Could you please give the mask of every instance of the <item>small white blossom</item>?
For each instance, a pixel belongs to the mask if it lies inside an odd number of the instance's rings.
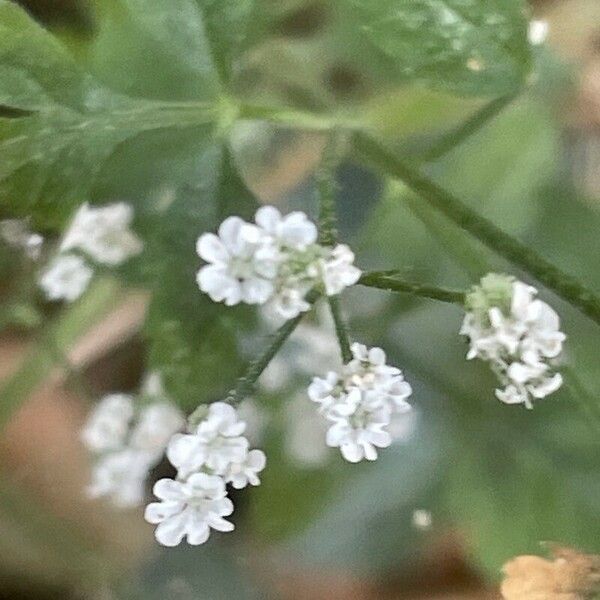
[[[133,210],[131,206],[121,202],[99,207],[92,207],[85,203],[77,211],[61,243],[61,252],[77,249],[87,253],[91,258],[99,263],[110,265],[119,265],[129,258],[141,252],[143,245],[141,241],[130,229],[133,218]]]
[[[560,320],[555,311],[544,302],[536,298],[537,289],[506,276],[489,274],[467,295],[467,310],[460,333],[469,337],[470,347],[467,355],[468,359],[478,358],[488,361],[504,386],[495,392],[497,398],[506,404],[523,404],[528,408],[533,408],[532,399],[544,398],[562,386],[562,375],[552,372],[551,363],[560,353],[566,336],[560,330]]]
[[[323,260],[322,267],[323,273],[322,275],[326,294],[329,296],[337,295],[346,288],[356,284],[361,275],[361,271],[354,264],[354,254],[347,245],[340,244],[332,249],[328,257]]]
[[[125,444],[129,429],[129,426],[134,414],[133,398],[125,394],[111,394],[106,396],[99,402],[90,415],[86,424],[81,433],[81,439],[88,449],[93,452],[104,452],[122,448]]]
[[[167,400],[162,392],[155,400],[145,405],[136,413],[133,396],[125,394],[111,394],[103,398],[91,413],[81,433],[81,438],[84,444],[95,457],[90,484],[87,489],[88,496],[94,498],[107,497],[118,507],[139,505],[144,499],[145,483],[151,469],[159,463],[171,438],[184,424],[183,414]],[[146,392],[143,399],[147,402],[153,398]]]
[[[160,544],[170,547],[178,545],[186,536],[188,544],[195,545],[203,544],[208,540],[211,528],[223,532],[228,532],[234,530],[234,525],[222,517],[232,515],[233,505],[230,499],[226,497],[225,483],[221,477],[202,473],[195,473],[185,481],[176,481],[169,479],[161,479],[154,485],[153,493],[162,501],[149,504],[146,508],[145,518],[149,523],[158,525],[155,532],[155,537]]]
[[[91,484],[87,487],[87,493],[90,498],[94,499],[102,497],[108,497],[114,505],[121,508],[134,507],[142,503],[145,493],[145,483],[149,469],[153,466],[151,457],[148,453],[130,448],[124,449],[109,453],[101,457],[93,467]]]
[[[219,236],[209,233],[203,234],[197,241],[197,254],[210,264],[199,270],[197,279],[200,289],[208,294],[215,302],[223,302],[229,306],[244,302],[250,304],[263,304],[273,294],[273,280],[277,269],[277,259],[274,252],[266,243],[264,233],[256,226],[246,223],[238,217],[229,217],[219,226]]]
[[[260,484],[258,473],[264,469],[266,465],[266,456],[261,450],[255,449],[249,451],[243,461],[239,462],[231,462],[223,472],[223,476],[226,483],[231,483],[235,489],[241,489],[245,487],[249,484],[255,486]]]
[[[63,255],[58,255],[40,277],[39,284],[49,300],[64,300],[71,303],[81,296],[86,289],[93,275],[93,271],[80,256],[68,254]]]
[[[533,20],[529,23],[528,34],[528,39],[531,45],[537,46],[542,44],[546,41],[549,31],[549,25],[547,21],[541,20]]]
[[[329,372],[325,379],[315,377],[309,387],[308,393],[311,400],[319,404],[321,412],[331,424],[326,437],[327,445],[339,448],[344,458],[350,462],[358,462],[364,459],[374,460],[378,457],[377,448],[387,448],[392,442],[392,437],[389,431],[393,415],[412,409],[406,399],[413,393],[410,385],[405,381],[400,370],[386,364],[385,352],[379,348],[369,348],[360,344],[352,344],[353,359],[342,369],[341,373]]]
[[[412,522],[413,526],[417,529],[423,530],[430,529],[433,523],[432,515],[430,511],[423,509],[418,509],[413,512],[412,517]]]
[[[10,246],[24,250],[26,254],[30,259],[35,260],[39,258],[44,239],[41,235],[31,232],[28,227],[26,221],[19,219],[7,219],[0,222],[0,237]]]
[[[167,456],[177,471],[177,480],[163,479],[155,484],[154,493],[162,501],[148,505],[145,519],[158,526],[155,533],[156,538],[162,545],[175,546],[187,536],[188,543],[195,545],[204,543],[209,537],[210,528],[225,531],[233,531],[233,525],[221,517],[233,514],[233,505],[226,495],[225,486],[228,482],[236,489],[260,484],[258,473],[264,469],[266,462],[265,454],[259,450],[249,450],[248,440],[243,436],[246,426],[245,422],[239,420],[237,412],[232,406],[223,402],[217,402],[206,407],[204,416],[193,434],[175,434],[168,445]]]
[[[0,222],[0,237],[10,246],[24,250],[26,255],[32,260],[37,260],[40,255],[44,239],[41,235],[31,232],[28,227],[26,221],[19,219],[7,219]]]
[[[170,461],[178,470],[180,476],[185,477],[205,466],[217,473],[223,474],[231,463],[240,463],[245,460],[248,450],[248,441],[243,435],[245,428],[245,423],[238,420],[236,410],[231,406],[222,402],[215,402],[209,406],[207,417],[199,424],[195,433],[191,434],[177,434],[173,436],[168,446],[167,455]]]
[[[172,437],[176,432],[182,429],[185,423],[184,417],[180,410],[169,402],[158,402],[149,405],[142,409],[139,416],[138,421],[131,433],[130,443],[132,447],[150,452],[157,452],[161,455]]]
[[[257,225],[277,242],[282,249],[305,250],[317,241],[318,233],[315,224],[310,221],[304,212],[295,211],[283,217],[277,208],[270,206],[265,206],[258,209],[255,216],[255,221]]]
[[[361,272],[353,265],[354,255],[346,245],[339,245],[332,249],[317,244],[318,231],[314,225],[303,212],[293,212],[285,216],[272,206],[260,207],[255,216],[255,223],[248,223],[237,217],[228,217],[219,228],[218,235],[205,233],[197,241],[197,252],[208,264],[201,268],[197,277],[199,287],[215,301],[233,305],[243,302],[249,304],[267,304],[268,310],[284,319],[291,319],[311,308],[305,297],[308,291],[315,286],[322,286],[327,295],[339,294],[344,288],[357,283]]]

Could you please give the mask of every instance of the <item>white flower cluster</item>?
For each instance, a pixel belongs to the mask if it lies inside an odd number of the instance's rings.
[[[504,387],[495,390],[496,397],[506,404],[522,404],[531,409],[533,399],[543,398],[556,391],[562,384],[562,376],[552,370],[550,361],[559,356],[566,336],[560,330],[559,316],[548,304],[536,298],[537,290],[533,287],[505,275],[489,274],[467,295],[466,306],[467,310],[460,333],[469,337],[470,345],[467,359],[479,358],[490,363]]]
[[[185,422],[183,414],[161,395],[155,398],[147,397],[148,403],[136,413],[133,396],[124,394],[111,394],[103,398],[92,412],[81,434],[81,438],[86,447],[97,459],[92,470],[92,480],[86,491],[91,498],[108,497],[117,507],[131,507],[139,505],[143,502],[145,494],[145,483],[150,470],[159,463],[173,434],[182,429]]]
[[[154,486],[154,494],[161,501],[149,504],[146,509],[145,517],[148,522],[157,525],[155,536],[159,543],[166,546],[176,546],[186,537],[189,544],[196,545],[206,542],[212,529],[225,532],[232,531],[235,525],[223,518],[232,514],[234,507],[227,495],[226,485],[230,484],[237,489],[260,484],[258,474],[266,466],[266,458],[262,450],[249,450],[249,443],[244,434],[246,426],[232,406],[223,402],[215,402],[207,408],[206,415],[192,434],[175,434],[167,447],[167,457],[177,470],[177,479],[161,479]]]
[[[317,244],[318,231],[316,227],[303,212],[293,212],[283,217],[275,207],[266,206],[259,209],[255,216],[255,224],[248,223],[235,216],[227,218],[219,227],[218,234],[206,233],[199,238],[197,244],[198,255],[209,264],[201,268],[197,277],[199,288],[217,302],[223,302],[227,305],[235,305],[241,302],[249,304],[264,304],[275,314],[285,319],[290,319],[311,308],[304,295],[315,285],[321,285],[328,296],[339,294],[343,289],[356,283],[362,273],[354,264],[354,255],[348,246],[341,244],[332,249]]]
[[[386,448],[392,443],[392,436],[388,430],[394,413],[408,412],[411,408],[406,399],[413,393],[411,387],[404,379],[400,369],[387,365],[385,352],[380,348],[370,348],[356,343],[351,346],[353,359],[343,367],[341,373],[330,371],[324,379],[315,377],[308,389],[309,398],[320,405],[320,411],[331,424],[326,437],[327,445],[331,447],[339,447],[344,458],[350,462],[356,463],[364,459],[373,460],[377,458],[377,448]]]
[[[14,248],[23,250],[28,258],[35,261],[39,258],[44,240],[42,236],[36,233],[31,232],[25,220],[17,219],[7,219],[0,222],[0,237],[5,243]]]
[[[91,207],[86,203],[79,208],[61,242],[59,251],[41,277],[39,283],[49,300],[64,300],[71,302],[79,298],[86,289],[93,275],[93,269],[82,256],[72,253],[78,250],[97,263],[112,266],[119,265],[132,256],[141,252],[143,245],[141,241],[129,228],[133,219],[133,208],[125,203],[117,203],[97,208]]]

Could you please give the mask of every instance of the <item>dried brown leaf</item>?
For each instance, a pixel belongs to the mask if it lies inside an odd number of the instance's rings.
[[[536,556],[519,556],[505,564],[503,570],[505,577],[501,588],[504,600],[593,600],[600,592],[600,556],[585,554],[573,549],[556,545],[549,545],[551,558],[547,559]]]

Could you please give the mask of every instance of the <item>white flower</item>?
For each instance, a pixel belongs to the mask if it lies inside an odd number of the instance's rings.
[[[322,276],[326,294],[329,296],[337,295],[346,288],[356,284],[361,275],[361,271],[354,264],[354,254],[347,245],[340,244],[333,248],[327,258],[323,260],[322,271]]]
[[[328,430],[326,440],[328,445],[332,447],[339,447],[343,456],[347,461],[355,463],[365,459],[375,461],[378,455],[376,448],[386,448],[391,444],[392,440],[390,433],[385,429],[390,425],[391,413],[388,407],[382,405],[374,410],[365,397],[366,393],[356,389],[346,397],[346,403],[335,408],[330,412],[330,419],[335,422]]]
[[[228,532],[234,530],[234,525],[222,517],[232,515],[233,505],[230,499],[226,497],[225,483],[221,477],[204,473],[194,473],[186,482],[162,479],[155,484],[153,492],[161,501],[149,504],[146,508],[145,518],[149,523],[158,525],[155,532],[155,537],[160,544],[170,547],[178,545],[186,536],[188,544],[195,545],[203,544],[208,540],[211,528],[219,531]]]
[[[413,393],[410,385],[405,381],[400,370],[386,364],[386,353],[380,348],[369,348],[360,344],[353,344],[351,348],[354,359],[344,366],[340,374],[332,371],[328,373],[325,379],[315,377],[308,389],[309,398],[320,405],[320,411],[332,424],[327,432],[326,441],[329,446],[339,447],[344,458],[351,462],[358,462],[363,459],[372,460],[377,459],[377,448],[384,448],[390,445],[392,440],[389,430],[394,415],[412,409],[406,399]]]
[[[78,249],[88,254],[91,258],[99,263],[110,265],[116,265],[120,264],[132,256],[141,252],[143,245],[140,239],[129,229],[133,219],[133,210],[131,206],[125,203],[116,203],[101,207],[91,207],[86,202],[78,210],[61,243],[61,251],[68,251],[74,249]]]
[[[251,304],[263,304],[272,295],[274,288],[271,280],[275,277],[277,269],[276,251],[266,245],[264,234],[258,227],[247,223],[237,217],[229,217],[219,226],[219,236],[209,233],[203,234],[197,241],[197,254],[210,264],[199,270],[197,279],[200,289],[208,294],[215,302],[224,302],[229,306],[243,302]]]
[[[39,258],[44,239],[41,235],[31,232],[28,227],[26,221],[19,219],[7,219],[0,222],[0,237],[10,246],[17,248],[23,249],[28,257],[33,260],[37,260]]]
[[[64,300],[72,302],[81,296],[86,289],[93,275],[93,271],[80,256],[65,254],[56,257],[42,275],[39,281],[39,285],[44,291],[49,300]]]
[[[243,435],[245,428],[245,423],[238,420],[235,408],[223,402],[215,402],[209,406],[207,416],[198,426],[195,434],[177,434],[172,437],[167,449],[167,456],[172,464],[177,468],[180,476],[184,477],[199,470],[205,466],[217,473],[224,473],[231,463],[240,463],[245,460],[248,450],[248,440]]]
[[[154,452],[161,456],[171,437],[178,431],[183,428],[185,421],[184,417],[180,410],[169,402],[164,401],[151,404],[141,410],[138,421],[131,434],[130,443],[132,447],[150,452]]]
[[[545,397],[558,389],[562,384],[562,377],[557,373],[552,373],[550,361],[560,354],[566,336],[560,330],[560,320],[555,311],[544,302],[536,298],[537,289],[507,276],[489,274],[467,296],[467,311],[460,332],[469,338],[470,348],[467,355],[468,360],[477,357],[490,363],[504,387],[496,390],[496,397],[506,404],[523,404],[528,408],[533,408],[532,400]]]
[[[339,388],[339,376],[335,371],[329,371],[325,378],[314,377],[308,388],[308,395],[311,400],[319,404],[321,412],[328,412],[335,404],[339,399],[341,391]]]
[[[223,476],[226,483],[231,483],[235,489],[241,489],[245,487],[249,484],[256,486],[260,484],[258,473],[264,469],[266,465],[266,456],[261,450],[255,449],[249,451],[243,462],[231,462],[223,472]]]
[[[394,405],[395,409],[400,412],[409,411],[411,407],[406,400],[412,393],[412,388],[405,380],[400,369],[387,365],[385,352],[380,348],[376,347],[369,349],[364,345],[353,343],[351,349],[354,359],[346,365],[345,370],[352,379],[358,377],[359,386],[367,391],[379,401],[383,400]]]
[[[92,468],[92,482],[87,488],[87,493],[90,498],[109,497],[114,505],[122,508],[138,506],[144,500],[145,483],[149,470],[153,465],[147,453],[128,448],[104,455]]]
[[[543,44],[546,40],[548,35],[549,29],[549,25],[547,21],[541,20],[533,20],[529,23],[528,34],[528,39],[531,45],[537,46]]]
[[[197,278],[200,289],[208,294],[214,301],[232,305],[242,302],[250,304],[268,304],[270,311],[283,319],[290,319],[310,309],[310,305],[305,299],[307,292],[315,286],[323,286],[327,295],[334,295],[358,281],[361,272],[353,265],[354,255],[346,245],[339,245],[332,249],[323,247],[317,243],[318,232],[316,227],[303,212],[293,212],[284,216],[273,206],[263,206],[256,212],[254,224],[248,223],[237,217],[229,217],[219,226],[218,236],[210,233],[203,234],[197,241],[197,252],[208,264],[200,269]]]
[[[255,217],[256,224],[277,241],[283,248],[287,248],[295,250],[304,250],[316,242],[318,236],[318,232],[316,226],[307,217],[305,213],[297,211],[289,214],[283,217],[278,209],[272,206],[264,206],[257,210]]]
[[[283,287],[276,292],[271,298],[265,309],[270,312],[275,316],[285,320],[293,319],[303,312],[310,310],[311,306],[304,298],[309,289],[307,286],[299,287],[290,287]]]
[[[123,394],[111,394],[104,397],[97,405],[91,413],[81,433],[81,438],[86,447],[93,452],[102,452],[119,449],[124,446],[129,429],[129,425],[134,413],[133,400],[131,396]]]
[[[159,400],[164,400],[167,396],[164,388],[162,376],[159,372],[153,371],[146,374],[144,377],[140,387],[140,394],[146,397]]]

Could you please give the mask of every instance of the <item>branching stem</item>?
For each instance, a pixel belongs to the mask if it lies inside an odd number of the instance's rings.
[[[381,271],[364,273],[358,283],[364,286],[376,288],[394,292],[400,292],[407,293],[448,303],[464,305],[465,295],[465,291],[447,289],[408,281],[399,278],[399,271]]]
[[[594,292],[538,254],[532,249],[506,233],[451,194],[426,177],[397,159],[395,155],[375,140],[364,134],[356,134],[354,138],[355,147],[364,159],[386,173],[390,174],[402,181],[433,207],[474,237],[478,239],[497,253],[521,268],[600,325],[600,299]]]
[[[336,176],[336,171],[339,164],[339,146],[340,140],[338,135],[333,132],[324,151],[321,163],[315,175],[320,210],[319,217],[319,233],[320,243],[326,246],[333,246],[337,243],[336,194],[337,187]],[[334,296],[329,296],[328,301],[333,320],[343,362],[347,364],[352,358],[348,326],[343,316],[341,306],[338,298]]]

